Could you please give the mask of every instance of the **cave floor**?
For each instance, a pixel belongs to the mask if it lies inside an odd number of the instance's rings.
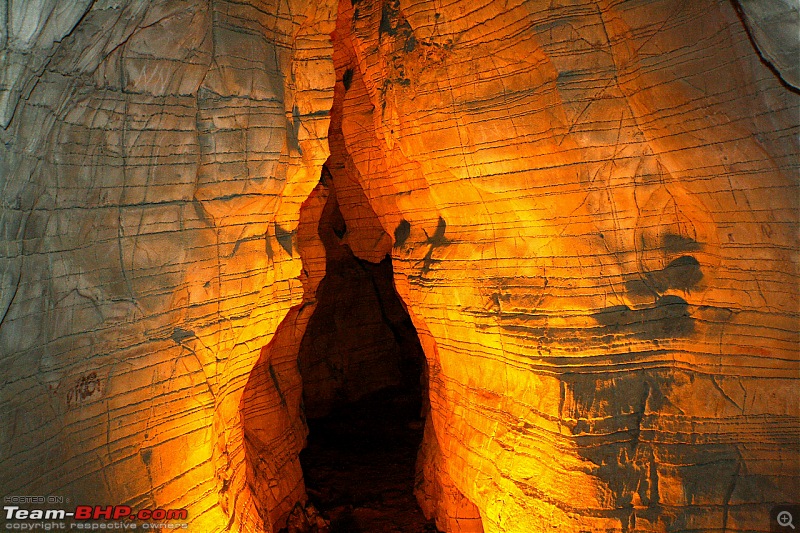
[[[394,389],[385,389],[334,411],[326,417],[307,421],[310,429],[307,448],[300,455],[308,494],[311,501],[331,524],[330,533],[434,533],[438,531],[432,521],[426,520],[413,494],[416,456],[423,434],[423,420],[419,417],[420,409],[419,394],[413,395]]]

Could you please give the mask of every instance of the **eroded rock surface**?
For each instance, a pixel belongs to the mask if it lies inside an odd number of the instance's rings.
[[[358,259],[376,263],[391,252],[396,285],[419,335],[429,365],[430,408],[419,462],[418,499],[443,532],[626,531],[764,531],[771,505],[797,498],[800,427],[798,401],[798,96],[761,63],[732,4],[726,1],[570,2],[377,0],[241,2],[219,0],[54,2],[8,2],[2,13],[0,192],[0,487],[5,494],[62,494],[83,503],[189,508],[191,527],[204,531],[278,531],[305,497],[297,455],[306,441],[296,356],[327,261],[316,227],[328,197],[317,183],[330,146],[330,171],[347,234],[342,238]]]
[[[796,89],[800,89],[800,20],[800,3],[796,0],[771,0],[767,1],[737,0],[752,38],[765,61],[772,65],[784,81]]]
[[[136,508],[186,508],[194,531],[263,529],[247,484],[239,402],[255,361],[290,308],[302,300],[301,263],[295,249],[300,206],[315,186],[328,152],[326,140],[334,81],[329,38],[336,6],[318,1],[263,2],[171,1],[9,2],[1,104],[7,127],[2,133],[0,240],[0,384],[0,493],[62,495],[87,504],[126,504]],[[288,436],[291,424],[278,430]]]
[[[426,2],[401,0],[378,3],[341,1],[334,45],[343,142],[351,179],[357,180],[386,231],[395,237],[395,280],[423,339],[430,368],[431,418],[426,436],[429,482],[420,496],[446,531],[474,530],[459,521],[472,502],[486,531],[603,531],[766,530],[770,505],[793,498],[798,482],[797,317],[797,98],[759,61],[731,4],[724,2],[550,2]],[[340,150],[331,131],[332,156]]]

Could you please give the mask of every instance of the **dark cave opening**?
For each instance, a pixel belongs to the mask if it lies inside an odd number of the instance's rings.
[[[303,404],[309,430],[307,446],[299,455],[309,499],[329,522],[331,533],[382,532],[420,533],[437,531],[432,521],[426,520],[414,496],[416,455],[422,440],[427,399],[425,357],[413,324],[394,288],[392,263],[389,255],[377,264],[357,258],[347,244],[348,230],[332,185],[318,228],[326,253],[326,274],[316,291],[316,307],[310,318],[300,346],[298,360],[303,386]]]

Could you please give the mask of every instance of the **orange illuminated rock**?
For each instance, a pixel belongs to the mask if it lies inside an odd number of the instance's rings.
[[[349,180],[359,183],[386,232],[395,236],[394,260],[396,283],[422,336],[430,368],[431,417],[426,436],[421,500],[446,531],[466,530],[457,519],[466,499],[477,509],[486,532],[572,531],[767,530],[770,506],[792,499],[798,481],[797,316],[797,100],[758,59],[732,6],[726,2],[569,3],[433,2],[404,1],[341,3],[334,43],[343,148],[335,142],[337,106],[332,116],[331,155],[345,160]]]
[[[40,0],[0,6],[0,138],[0,487],[3,493],[67,495],[79,503],[189,509],[190,527],[199,531],[277,531],[302,512],[306,497],[297,454],[306,441],[301,397],[314,398],[321,413],[341,384],[314,365],[332,352],[312,314],[325,306],[323,276],[337,258],[376,264],[391,253],[395,284],[426,353],[430,407],[418,463],[417,498],[442,531],[461,533],[735,531],[767,531],[770,506],[795,499],[800,478],[800,411],[798,404],[798,97],[759,59],[730,1],[572,2],[374,0],[310,1],[60,2]],[[359,316],[349,323],[388,340],[384,320]],[[349,345],[338,356],[346,368],[375,356]],[[396,373],[366,376],[371,388],[394,382]],[[383,289],[355,294],[354,314]],[[318,184],[326,159],[330,183]],[[302,369],[315,385],[303,392]]]
[[[0,346],[2,395],[0,402],[0,493],[68,496],[78,503],[188,509],[190,528],[195,531],[265,530],[248,485],[240,407],[242,395],[256,361],[291,307],[302,302],[301,261],[296,248],[300,207],[319,180],[321,166],[328,156],[327,135],[334,80],[329,37],[336,6],[325,2],[301,0],[277,3],[194,0],[184,1],[60,2],[46,0],[2,4],[3,83],[0,104],[11,124],[2,132],[0,184]],[[297,460],[297,410],[275,421],[289,421],[272,429]],[[289,496],[298,499],[304,488],[286,483]],[[13,66],[28,57],[24,73]]]

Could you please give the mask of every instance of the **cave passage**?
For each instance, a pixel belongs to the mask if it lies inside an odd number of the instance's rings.
[[[438,531],[431,521],[426,521],[414,495],[416,455],[422,439],[426,406],[425,359],[416,331],[394,288],[391,259],[388,255],[378,264],[358,259],[344,242],[348,231],[332,190],[318,228],[326,250],[326,274],[317,291],[316,305],[301,343],[298,360],[303,382],[303,403],[309,429],[308,444],[300,456],[307,491],[310,500],[330,523],[330,533],[381,532],[421,533]]]

